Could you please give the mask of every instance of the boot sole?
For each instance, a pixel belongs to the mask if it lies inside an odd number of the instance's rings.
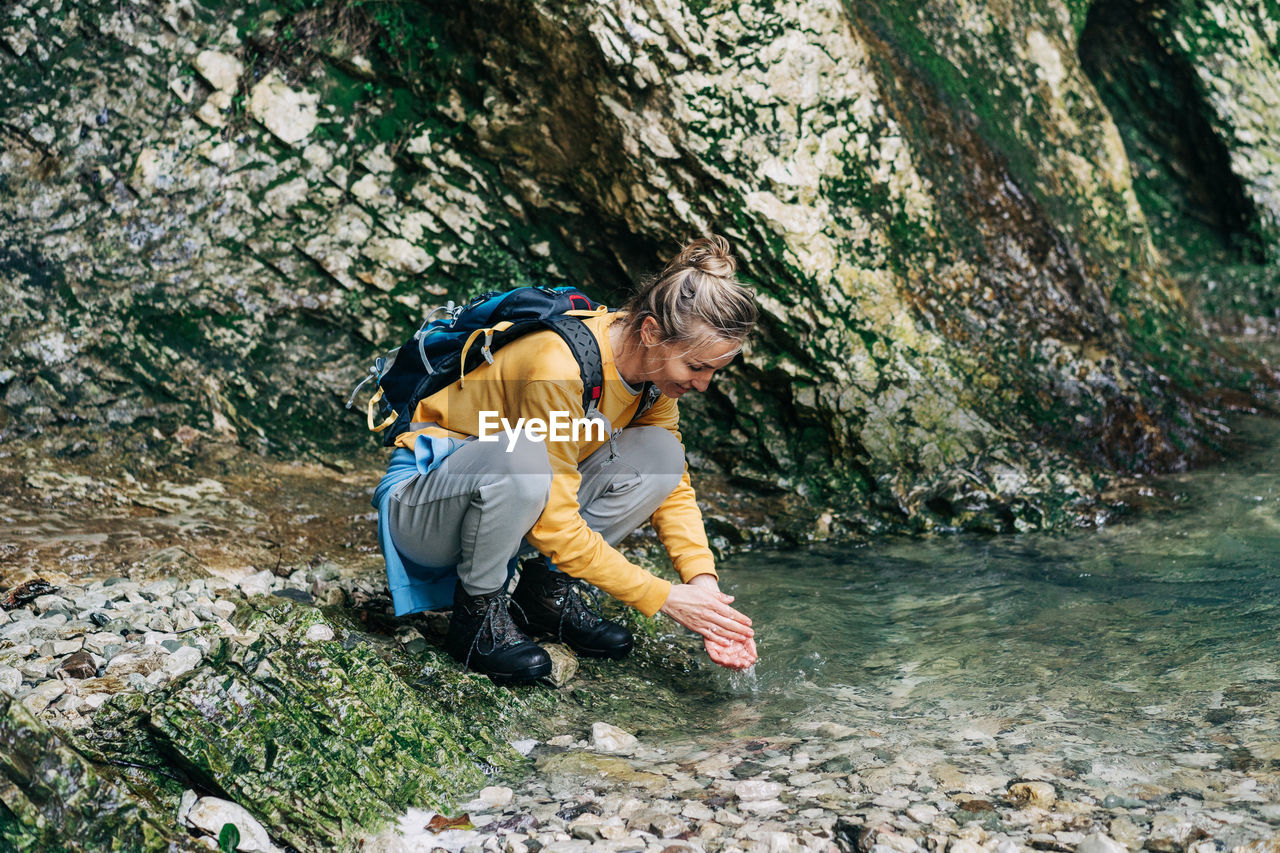
[[[504,685],[534,682],[551,674],[551,665],[549,661],[544,667],[539,667],[519,673],[503,673],[485,672],[481,670],[471,670],[488,676],[495,684]]]

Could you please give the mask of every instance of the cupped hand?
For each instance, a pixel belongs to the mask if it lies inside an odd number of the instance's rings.
[[[756,654],[750,619],[732,607],[733,597],[721,592],[713,576],[703,574],[689,583],[673,586],[661,610],[680,624],[703,636],[708,654],[715,663],[733,668],[745,668],[755,662]]]
[[[724,642],[705,638],[704,643],[708,655],[712,661],[723,667],[739,670],[748,668],[755,664],[758,658],[754,639],[750,639],[744,642]]]

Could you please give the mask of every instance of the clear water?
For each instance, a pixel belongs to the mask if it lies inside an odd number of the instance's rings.
[[[900,541],[859,548],[750,554],[724,566],[725,585],[755,622],[761,659],[748,673],[719,673],[696,724],[701,742],[812,731],[819,720],[851,726],[892,753],[913,752],[926,761],[952,761],[965,772],[1010,777],[1071,778],[1096,797],[1132,797],[1191,789],[1226,802],[1260,803],[1274,798],[1280,761],[1280,440],[1274,422],[1257,418],[1237,426],[1253,448],[1230,463],[1152,484],[1176,496],[1173,505],[1109,527],[1069,534]],[[672,739],[689,734],[690,720],[682,720],[668,732]]]

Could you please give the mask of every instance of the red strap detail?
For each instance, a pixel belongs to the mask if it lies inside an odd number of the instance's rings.
[[[569,298],[572,304],[576,306],[580,300],[585,305],[581,310],[590,310],[590,302],[583,296],[576,294],[571,294]]]
[[[601,386],[597,386],[592,389],[592,400],[599,400],[601,395]]]

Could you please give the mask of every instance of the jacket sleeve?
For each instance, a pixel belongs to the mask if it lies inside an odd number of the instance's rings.
[[[698,575],[707,574],[718,577],[701,515],[686,464],[679,484],[652,515],[651,522],[682,580],[686,583]],[[662,395],[649,410],[632,422],[631,426],[659,426],[670,431],[683,448],[679,427],[677,400]]]
[[[553,476],[549,497],[543,512],[526,537],[527,541],[552,560],[559,570],[592,583],[607,593],[651,616],[665,604],[671,584],[629,561],[587,525],[580,513],[578,494],[581,478],[578,466],[579,444],[572,441],[545,441]],[[509,408],[523,417],[547,418],[550,412],[566,412],[572,417],[583,417],[581,379],[574,381],[530,381],[515,400],[509,401]]]

